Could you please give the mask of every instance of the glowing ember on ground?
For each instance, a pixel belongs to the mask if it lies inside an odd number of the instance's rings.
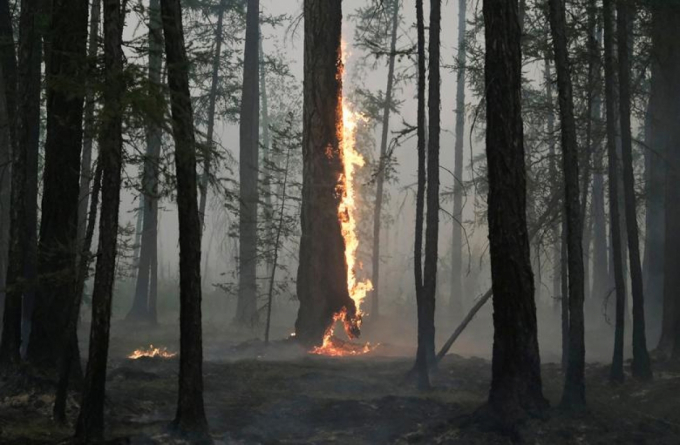
[[[358,168],[364,167],[365,162],[363,157],[356,149],[356,133],[359,122],[367,120],[364,116],[353,110],[351,105],[346,98],[342,96],[342,138],[341,151],[343,162],[343,174],[338,185],[338,190],[342,197],[338,210],[338,218],[341,224],[341,230],[345,243],[345,256],[347,268],[347,287],[349,294],[356,306],[356,317],[347,317],[344,309],[340,312],[335,314],[332,325],[325,334],[322,346],[313,348],[310,353],[332,356],[355,355],[368,353],[376,347],[368,344],[362,345],[345,342],[332,336],[336,321],[342,320],[345,325],[345,331],[350,338],[354,338],[359,330],[363,313],[361,307],[368,291],[374,288],[369,280],[359,281],[356,274],[357,262],[356,255],[359,243],[357,224],[355,174]],[[345,46],[343,41],[342,50],[342,64],[340,69],[343,69],[346,56]]]
[[[178,355],[174,352],[170,352],[164,347],[157,348],[151,345],[146,349],[137,349],[127,357],[134,360],[144,357],[152,358],[154,357],[167,358],[172,358]]]

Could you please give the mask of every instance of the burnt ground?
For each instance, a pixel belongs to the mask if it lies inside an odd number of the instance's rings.
[[[332,358],[309,355],[290,342],[275,342],[267,348],[257,341],[235,344],[207,342],[205,367],[205,402],[212,435],[216,443],[257,444],[510,444],[512,438],[483,430],[470,420],[487,396],[490,377],[490,363],[484,359],[447,356],[433,380],[433,390],[419,393],[405,377],[412,363],[411,357],[403,357],[395,347],[383,345],[369,356]],[[562,376],[558,366],[549,363],[542,367],[545,393],[552,405],[545,420],[532,420],[522,426],[514,440],[529,444],[680,444],[680,364],[655,363],[655,381],[648,383],[636,382],[630,376],[622,386],[612,386],[607,383],[608,366],[591,363],[587,369],[587,390],[589,411],[577,414],[565,413],[556,408],[561,392]],[[129,335],[130,330],[119,326],[113,337],[107,387],[107,435],[110,443],[154,444],[183,443],[168,434],[166,428],[175,413],[178,359],[126,359],[125,355],[151,338],[143,335]],[[68,443],[71,428],[57,426],[51,419],[52,383],[47,379],[27,375],[6,377],[0,383],[0,444]],[[75,392],[69,403],[69,413],[72,423],[77,412]],[[176,345],[166,342],[170,350]]]

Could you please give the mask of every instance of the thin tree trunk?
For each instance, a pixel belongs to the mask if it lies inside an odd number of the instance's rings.
[[[221,58],[221,51],[223,36],[223,18],[226,5],[226,0],[220,0],[215,39],[215,48],[213,56],[212,67],[207,120],[207,139],[208,149],[204,156],[203,173],[200,179],[200,193],[199,216],[201,220],[202,232],[205,226],[205,215],[207,203],[207,196],[212,160],[212,151],[215,149],[214,144],[214,134],[215,114],[218,84],[219,82],[219,70]]]
[[[269,125],[269,110],[266,77],[266,67],[262,42],[263,40],[260,27],[259,46],[260,102],[260,110],[261,116],[263,161],[262,184],[264,199],[263,214],[268,241],[275,238],[274,231],[272,199],[271,179],[272,175],[270,170],[272,165],[271,152],[271,139]],[[267,255],[267,270],[270,274],[274,263],[271,257]]]
[[[632,372],[633,376],[639,379],[648,380],[652,378],[652,374],[646,342],[646,334],[644,308],[643,279],[640,257],[638,229],[636,212],[634,176],[632,154],[631,118],[629,32],[629,8],[627,0],[622,0],[618,2],[617,13],[617,20],[620,105],[620,120],[622,140],[623,181],[624,187],[626,222],[631,281],[633,312],[633,353]]]
[[[557,177],[557,170],[556,149],[553,135],[555,131],[553,107],[554,103],[549,54],[546,50],[544,57],[544,80],[546,91],[546,98],[548,105],[548,109],[546,119],[546,127],[548,142],[549,170],[554,182]],[[553,266],[552,283],[552,297],[556,303],[561,300],[562,293],[560,289],[562,272],[561,262],[561,247],[562,241],[560,224],[554,224],[553,229],[553,235],[555,240],[552,251],[552,262]],[[563,342],[563,352],[565,350]]]
[[[203,355],[202,345],[200,264],[201,252],[201,230],[197,197],[196,148],[188,75],[189,64],[187,59],[182,24],[182,16],[180,0],[161,0],[161,8],[168,73],[168,82],[171,99],[172,125],[175,148],[175,156],[177,187],[177,200],[179,220],[180,272],[180,363],[178,401],[177,413],[173,424],[180,431],[207,435],[207,427],[203,399],[203,377],[202,373]]]
[[[36,238],[32,233],[27,211],[30,204],[27,183],[27,172],[30,153],[38,151],[39,135],[41,65],[41,33],[39,22],[40,0],[22,0],[19,27],[20,36],[19,40],[17,88],[17,148],[12,155],[12,172],[10,230],[10,242],[7,269],[7,290],[4,306],[2,336],[0,343],[0,366],[10,366],[19,364],[22,332],[22,296],[31,284],[26,282],[25,269],[32,253],[29,243]]]
[[[88,24],[88,2],[84,0],[71,1],[55,0],[52,4],[48,61],[46,78],[47,92],[47,131],[45,147],[38,269],[40,280],[34,308],[27,354],[29,361],[36,366],[51,371],[57,371],[57,363],[63,352],[60,342],[61,334],[65,331],[68,318],[68,311],[74,300],[76,265],[79,186],[83,128],[83,108],[85,91],[82,87],[87,74],[86,51]]]
[[[239,287],[237,305],[236,322],[242,326],[252,326],[257,324],[259,318],[257,304],[257,238],[257,211],[259,196],[258,190],[259,166],[259,60],[258,56],[259,34],[259,0],[248,0],[246,23],[246,40],[245,47],[242,97],[240,115],[240,148],[239,163],[240,185],[239,238]]]
[[[125,89],[123,74],[122,32],[124,19],[120,0],[104,0],[104,60],[105,86],[103,96],[102,122],[99,145],[100,149],[99,161],[102,172],[102,201],[99,228],[99,243],[92,298],[92,317],[87,367],[75,436],[81,441],[88,442],[103,439],[105,387],[108,352],[112,297],[115,275],[122,164],[122,146],[123,96]]]
[[[342,82],[341,39],[342,9],[340,0],[304,0],[305,29],[304,34],[304,99],[303,122],[303,178],[301,220],[300,259],[297,282],[297,291],[300,304],[296,325],[296,338],[306,347],[321,345],[325,334],[333,322],[334,314],[344,313],[346,327],[356,328],[356,307],[348,292],[344,242],[338,213],[341,197],[337,191],[338,185],[342,183],[343,166],[342,151]],[[358,335],[358,331],[349,331],[353,335]]]
[[[142,219],[141,242],[134,301],[126,319],[132,321],[148,321],[155,323],[156,319],[155,306],[152,312],[150,301],[158,298],[152,292],[151,282],[157,280],[157,267],[154,267],[154,257],[157,257],[158,243],[157,223],[158,213],[158,181],[162,131],[160,122],[155,122],[153,118],[146,128],[146,153],[144,159],[142,186]],[[149,35],[148,39],[149,51],[149,59],[148,78],[152,96],[160,105],[161,87],[162,47],[163,43],[160,10],[160,0],[151,0],[149,6]]]
[[[371,315],[375,321],[380,315],[379,307],[380,267],[380,243],[381,217],[384,188],[386,161],[389,130],[390,113],[392,106],[392,98],[393,92],[397,34],[399,21],[399,6],[400,0],[394,0],[391,2],[392,12],[392,21],[391,26],[390,49],[387,83],[383,108],[381,141],[380,148],[380,156],[378,162],[378,170],[376,178],[376,196],[373,219],[372,271],[372,277],[371,279],[373,286],[371,306]]]
[[[612,255],[615,282],[616,302],[616,314],[614,351],[610,375],[610,379],[615,382],[620,382],[624,381],[623,362],[623,351],[625,312],[625,287],[622,256],[621,235],[618,192],[618,165],[616,141],[616,102],[615,83],[613,10],[611,0],[604,0],[603,6],[604,28],[604,56],[607,133],[607,145],[609,169],[609,194]]]
[[[526,414],[538,413],[548,405],[542,394],[533,276],[530,263],[530,247],[526,222],[526,184],[521,106],[521,52],[517,0],[483,0],[483,10],[485,29],[485,77],[487,130],[486,149],[489,181],[488,214],[494,317],[494,336],[491,389],[489,395],[489,407],[493,415],[504,425],[513,424]]]
[[[414,263],[418,328],[417,338],[418,344],[415,367],[417,374],[419,388],[426,388],[430,387],[429,378],[429,370],[426,344],[425,315],[425,295],[423,279],[422,256],[426,177],[426,150],[427,142],[426,130],[425,91],[426,86],[424,16],[423,11],[423,0],[416,0],[417,28],[418,89],[417,98],[418,102],[417,117],[417,137],[418,169],[416,207],[414,254]]]
[[[567,45],[565,4],[560,0],[549,0],[550,17],[559,94],[565,197],[566,243],[568,264],[569,322],[569,353],[561,405],[570,408],[585,408],[585,384],[584,380],[585,364],[584,319],[584,295],[583,230],[582,209],[580,203],[578,145],[577,141],[571,76]]]
[[[457,316],[463,309],[462,298],[463,280],[462,259],[462,245],[463,201],[464,190],[463,181],[463,146],[465,126],[465,85],[466,63],[466,20],[467,0],[459,0],[458,21],[458,38],[457,61],[458,65],[457,76],[455,140],[454,153],[453,217],[452,228],[452,253],[451,262],[452,266],[451,279],[451,292],[449,304],[452,315]]]

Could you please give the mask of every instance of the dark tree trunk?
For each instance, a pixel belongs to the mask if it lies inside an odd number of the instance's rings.
[[[585,361],[584,326],[584,272],[582,238],[583,232],[579,188],[579,172],[578,149],[571,77],[567,46],[565,5],[562,0],[549,0],[550,25],[552,32],[559,96],[564,179],[564,200],[568,270],[569,318],[569,334],[568,357],[563,394],[561,404],[568,408],[585,408],[585,385],[584,381]]]
[[[394,0],[391,2],[392,12],[392,16],[387,84],[383,109],[381,141],[380,148],[380,156],[378,162],[378,170],[376,178],[376,196],[373,219],[372,273],[371,279],[373,286],[371,306],[371,316],[376,320],[380,314],[379,310],[380,264],[380,246],[381,216],[384,191],[384,186],[387,150],[389,130],[390,113],[392,106],[392,100],[393,92],[397,34],[399,21],[399,6],[400,0]]]
[[[617,29],[618,41],[620,126],[621,124],[623,175],[627,236],[630,268],[633,311],[633,352],[632,373],[635,378],[647,380],[653,378],[646,343],[646,334],[644,308],[643,279],[640,257],[638,229],[636,211],[634,176],[632,154],[631,117],[630,70],[629,49],[629,7],[626,0],[622,0],[618,2],[617,13]]]
[[[123,71],[122,31],[124,20],[120,0],[104,0],[104,61],[105,85],[103,97],[102,121],[99,144],[100,150],[99,162],[102,170],[102,201],[99,228],[99,242],[92,298],[92,317],[89,348],[89,356],[76,430],[76,438],[84,442],[103,439],[105,389],[112,297],[115,273],[121,181],[122,155],[122,142],[123,94],[125,90]]]
[[[321,345],[324,335],[332,324],[334,315],[342,313],[349,325],[353,325],[356,318],[356,307],[348,292],[344,242],[338,212],[341,197],[336,188],[342,184],[343,162],[341,149],[342,139],[342,88],[341,33],[342,13],[340,0],[304,0],[305,29],[304,34],[304,99],[303,122],[303,182],[301,219],[300,260],[297,277],[297,291],[300,304],[296,325],[296,337],[306,347]],[[350,332],[353,336],[359,332]]]
[[[202,231],[205,225],[205,217],[207,202],[207,194],[211,168],[212,158],[212,152],[214,149],[214,134],[215,114],[218,84],[219,82],[219,69],[221,58],[221,49],[223,37],[223,19],[226,6],[226,0],[220,0],[215,37],[215,48],[213,56],[211,78],[211,84],[209,98],[207,121],[207,132],[206,137],[208,146],[208,150],[205,154],[203,166],[203,173],[200,179],[200,193],[199,216],[201,220]]]
[[[88,25],[88,2],[84,0],[71,1],[55,0],[52,5],[50,28],[50,50],[46,73],[47,95],[47,130],[43,179],[44,188],[42,200],[38,270],[40,278],[33,314],[27,357],[36,366],[54,371],[59,358],[63,353],[59,338],[66,328],[68,313],[74,298],[77,240],[80,159],[82,144],[82,132],[84,92],[83,87],[86,71],[86,49]]]
[[[426,388],[430,387],[429,380],[428,363],[426,343],[427,334],[425,328],[425,296],[423,280],[422,255],[424,216],[426,180],[426,147],[427,143],[426,126],[425,95],[426,87],[425,42],[423,4],[423,0],[416,0],[417,28],[418,79],[417,84],[417,147],[418,161],[415,232],[414,251],[414,265],[417,308],[418,331],[417,336],[418,346],[415,367],[417,374],[419,388]]]
[[[259,166],[259,59],[258,55],[259,39],[259,0],[248,0],[246,23],[246,40],[245,44],[243,81],[239,133],[240,148],[239,163],[240,186],[239,237],[239,286],[237,306],[236,321],[240,326],[252,326],[257,324],[259,318],[257,300],[257,212],[259,196],[258,190]]]
[[[459,317],[463,308],[462,300],[463,286],[462,253],[463,245],[462,241],[463,207],[464,184],[463,179],[463,148],[465,125],[465,84],[466,62],[466,20],[467,0],[459,0],[458,20],[457,77],[455,138],[454,153],[453,217],[452,228],[451,280],[450,311],[453,316]]]
[[[618,175],[616,137],[617,125],[615,76],[613,11],[611,0],[604,0],[603,6],[604,34],[604,52],[605,86],[607,145],[609,172],[609,193],[612,257],[615,282],[616,304],[615,338],[613,359],[610,375],[610,379],[615,382],[620,382],[624,380],[623,363],[623,353],[625,309],[625,287],[623,265],[619,208],[618,189],[619,180]]]
[[[143,170],[142,187],[143,198],[142,203],[142,222],[141,241],[134,301],[131,309],[126,318],[131,321],[148,321],[156,324],[157,318],[155,307],[151,307],[151,301],[156,299],[155,288],[151,283],[157,280],[157,268],[154,264],[154,260],[157,256],[158,204],[158,182],[162,132],[160,123],[153,120],[146,127],[146,140],[147,144]],[[160,108],[161,86],[162,48],[163,42],[159,0],[151,0],[149,6],[149,66],[148,77],[153,99],[158,101]]]
[[[180,361],[178,406],[174,425],[179,431],[190,432],[201,435],[208,434],[203,400],[201,298],[200,260],[201,256],[201,230],[197,198],[196,148],[188,75],[189,64],[185,49],[180,0],[161,0],[161,8],[168,73],[168,82],[171,99],[172,127],[175,144],[175,156],[177,187],[177,200],[179,219],[180,275]]]
[[[530,263],[530,249],[526,221],[526,183],[521,106],[521,55],[517,0],[484,0],[483,7],[486,46],[485,63],[486,109],[487,123],[486,146],[489,185],[488,202],[488,216],[494,315],[494,336],[491,389],[489,396],[489,406],[493,415],[504,425],[512,424],[526,414],[537,414],[548,405],[542,394],[533,275]]]
[[[263,40],[260,28],[259,45],[260,106],[262,137],[262,148],[263,152],[262,156],[264,169],[261,173],[262,177],[262,187],[264,196],[263,215],[267,240],[274,240],[278,231],[274,224],[274,210],[272,204],[272,188],[271,184],[272,174],[270,170],[270,166],[272,162],[271,145],[271,139],[269,125],[269,110],[266,77],[266,67],[262,43]],[[269,255],[266,256],[267,266],[267,270],[271,277],[275,266],[273,257]]]
[[[546,119],[546,127],[548,142],[549,170],[551,178],[557,178],[557,170],[556,149],[554,137],[555,128],[554,121],[554,102],[550,64],[550,55],[547,50],[544,55],[544,80],[546,92],[546,99],[548,107]],[[552,298],[556,304],[562,300],[561,282],[562,270],[561,247],[562,243],[561,228],[561,224],[555,223],[552,227],[554,242],[551,253],[553,269],[552,278]],[[552,190],[553,196],[559,195],[558,191]],[[565,362],[563,355],[562,363],[563,367]],[[563,352],[565,350],[563,337]],[[555,188],[554,183],[551,188]]]
[[[26,210],[31,206],[29,188],[27,184],[27,171],[29,162],[38,150],[39,136],[41,65],[40,1],[36,0],[22,0],[19,29],[20,34],[18,58],[16,131],[17,148],[12,155],[12,172],[10,230],[10,242],[7,269],[7,292],[4,306],[2,339],[0,343],[0,366],[18,365],[20,358],[22,319],[22,297],[31,287],[33,283],[26,283],[25,269],[32,259],[31,242],[35,240],[35,226],[31,226]]]

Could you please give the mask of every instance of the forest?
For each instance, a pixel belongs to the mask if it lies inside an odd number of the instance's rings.
[[[680,126],[680,0],[0,0],[0,444],[442,444],[483,445],[680,444],[680,241]]]

